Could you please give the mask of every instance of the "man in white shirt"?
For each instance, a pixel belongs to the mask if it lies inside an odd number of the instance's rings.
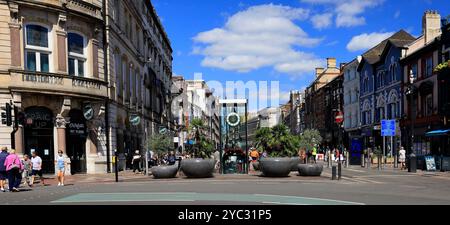
[[[45,187],[45,184],[42,172],[42,159],[38,156],[36,152],[34,151],[32,154],[32,160],[31,158],[32,168],[32,175],[30,184],[33,186],[34,184],[35,176],[37,175],[39,176],[42,183]]]

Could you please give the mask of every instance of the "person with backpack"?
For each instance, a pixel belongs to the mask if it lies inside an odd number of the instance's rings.
[[[23,170],[23,166],[18,156],[18,155],[15,154],[15,150],[13,149],[12,149],[6,159],[4,165],[6,169],[8,175],[9,191],[12,192],[19,192],[19,188],[21,181],[21,171]]]
[[[6,167],[4,164],[7,157],[9,155],[7,151],[9,149],[6,147],[2,147],[0,154],[0,186],[1,192],[6,192],[5,186],[6,186],[7,173],[6,172]]]

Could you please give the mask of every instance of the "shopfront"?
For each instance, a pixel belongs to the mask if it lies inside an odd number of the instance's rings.
[[[25,154],[31,155],[35,151],[42,159],[42,169],[43,173],[47,173],[51,174],[55,172],[54,163],[54,118],[53,114],[51,110],[45,107],[39,107],[30,107],[25,109],[24,134]]]
[[[66,155],[70,158],[71,162],[71,174],[82,173],[87,173],[86,162],[86,146],[87,130],[86,119],[85,119],[82,111],[77,109],[73,109],[69,112],[70,122],[66,126]]]

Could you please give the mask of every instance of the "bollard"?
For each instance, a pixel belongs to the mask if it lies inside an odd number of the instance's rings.
[[[377,160],[378,166],[378,170],[381,170],[382,159],[381,155],[378,155]]]
[[[408,172],[412,173],[416,173],[417,171],[417,159],[415,154],[413,153],[412,152],[409,156],[408,167]]]
[[[341,178],[342,172],[342,164],[340,161],[338,164],[338,180],[342,179]]]
[[[398,157],[396,153],[394,156],[394,168],[398,168]]]
[[[349,166],[349,154],[347,151],[346,158],[346,163],[345,167],[348,168]]]
[[[336,180],[336,166],[332,166],[332,180]]]
[[[331,151],[328,156],[328,167],[329,169],[332,165],[332,158]]]
[[[365,156],[363,153],[361,156],[361,167],[364,168],[365,166]]]

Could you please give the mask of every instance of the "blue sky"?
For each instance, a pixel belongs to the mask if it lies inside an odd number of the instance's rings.
[[[219,81],[225,85],[225,81],[270,81],[279,81],[280,90],[279,94],[269,92],[268,94],[252,93],[254,95],[265,95],[261,99],[278,99],[271,104],[286,102],[289,90],[299,90],[309,85],[314,77],[314,67],[324,66],[326,57],[337,57],[338,64],[350,61],[394,32],[403,29],[415,36],[421,35],[421,19],[425,9],[437,10],[443,17],[450,14],[447,0],[292,0],[267,1],[263,0],[244,1],[240,0],[152,0],[154,5],[170,38],[174,52],[173,72],[178,75],[182,75],[189,79],[194,79],[194,73],[202,73],[205,81]],[[253,110],[264,107],[272,103],[253,102],[249,107]]]

